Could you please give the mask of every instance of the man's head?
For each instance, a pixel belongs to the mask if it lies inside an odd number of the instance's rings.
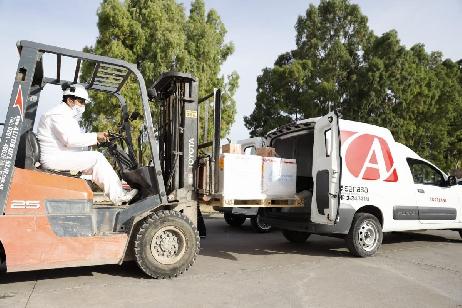
[[[83,86],[79,84],[73,84],[69,85],[65,85],[63,88],[63,101],[71,107],[78,106],[85,107],[86,104],[90,103],[89,96],[87,91],[84,86]]]

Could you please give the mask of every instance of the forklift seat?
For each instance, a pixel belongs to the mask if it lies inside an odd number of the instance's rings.
[[[19,143],[18,150],[16,158],[16,164],[15,162],[16,167],[28,169],[37,169],[40,165],[40,149],[39,144],[37,141],[36,135],[31,131],[27,131],[21,138]]]
[[[79,178],[81,176],[81,172],[77,172],[66,170],[63,171],[61,170],[44,169],[40,163],[40,145],[34,132],[30,131],[25,134],[24,140],[25,142],[25,159],[24,168],[28,169],[37,170],[41,170],[45,172],[73,177]]]
[[[40,167],[40,146],[38,142],[37,138],[34,132],[30,131],[27,138],[27,141],[29,145],[30,149],[30,151],[26,151],[26,167],[27,165],[31,165],[36,168]]]

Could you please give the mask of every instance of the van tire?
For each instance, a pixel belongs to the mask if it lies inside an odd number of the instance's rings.
[[[461,238],[462,238],[462,229],[458,231]]]
[[[381,245],[383,238],[382,227],[377,217],[368,213],[357,213],[354,217],[350,230],[346,238],[346,243],[349,250],[354,256],[361,257],[369,257],[375,255]]]
[[[283,235],[289,242],[294,243],[299,243],[297,244],[305,243],[308,238],[310,237],[311,233],[298,231],[288,230],[282,230],[282,233]]]
[[[224,218],[227,224],[234,227],[238,227],[245,223],[246,217],[243,215],[238,215],[230,213],[224,213]]]
[[[267,233],[271,231],[272,231],[272,226],[269,225],[262,222],[261,219],[261,214],[260,210],[259,210],[256,215],[251,218],[251,224],[255,231],[259,233]]]

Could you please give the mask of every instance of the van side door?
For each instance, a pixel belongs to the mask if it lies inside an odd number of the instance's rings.
[[[336,220],[340,203],[341,158],[340,153],[339,125],[338,117],[333,111],[325,116],[316,121],[314,132],[313,161],[312,174],[314,179],[313,196],[311,204],[311,221],[315,223],[326,224],[334,224]]]
[[[457,186],[449,186],[442,172],[432,165],[422,160],[408,158],[407,160],[413,177],[415,190],[414,193],[416,197],[416,205],[418,209],[418,215],[420,223],[427,224],[429,223],[434,224],[451,223],[456,221],[458,208],[458,200],[456,192]]]

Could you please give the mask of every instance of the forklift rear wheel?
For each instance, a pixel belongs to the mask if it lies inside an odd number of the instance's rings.
[[[310,237],[311,233],[298,231],[288,230],[282,230],[282,233],[285,238],[289,241],[293,243],[298,243],[300,244],[306,242],[306,240]]]
[[[245,223],[246,218],[244,215],[240,215],[229,213],[224,213],[224,218],[227,224],[231,226],[236,227],[240,226]]]
[[[251,218],[251,223],[254,230],[260,233],[266,233],[271,231],[273,226],[263,223],[261,218],[261,214],[260,210],[259,210],[256,215]]]
[[[6,273],[7,269],[6,264],[6,255],[2,244],[0,241],[0,274],[5,273]]]
[[[188,269],[194,263],[198,253],[200,244],[199,234],[196,228],[190,220],[184,214],[174,211],[166,210],[154,213],[144,220],[137,234],[135,242],[135,254],[138,265],[146,274],[154,278],[169,278],[178,276]]]
[[[374,215],[367,213],[357,213],[354,217],[350,230],[346,238],[346,243],[349,250],[354,256],[361,257],[369,257],[375,254],[381,245],[383,238],[382,227],[378,219]]]

